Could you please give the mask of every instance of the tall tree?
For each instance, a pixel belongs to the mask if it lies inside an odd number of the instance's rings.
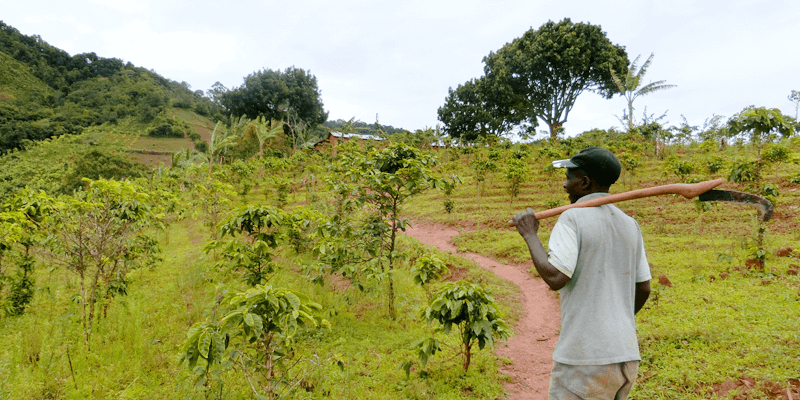
[[[611,43],[599,26],[583,23],[573,23],[568,18],[557,23],[549,21],[536,30],[532,29],[484,58],[486,77],[492,87],[507,87],[514,97],[501,100],[512,102],[511,112],[505,116],[512,122],[526,122],[534,126],[537,117],[547,123],[550,129],[551,137],[555,137],[560,126],[565,123],[578,95],[587,90],[611,99],[616,89],[610,70],[627,72],[628,58],[624,47]]]
[[[324,111],[320,93],[315,76],[304,70],[291,67],[284,71],[263,70],[255,72],[245,77],[244,82],[241,86],[229,90],[220,84],[215,84],[214,88],[210,91],[215,99],[231,113],[236,116],[246,115],[249,119],[254,119],[261,115],[267,119],[286,120],[288,109],[295,113],[297,117],[312,126],[327,121],[327,112]]]
[[[627,114],[628,128],[629,132],[633,127],[634,123],[633,110],[633,103],[636,98],[647,94],[676,87],[676,85],[666,84],[664,80],[649,83],[640,87],[641,79],[644,76],[652,61],[654,54],[652,53],[645,62],[640,69],[637,65],[640,56],[637,56],[635,60],[630,64],[627,74],[623,76],[624,80],[620,78],[612,67],[610,71],[617,89],[626,98],[628,105]]]
[[[507,103],[503,103],[499,100],[509,98],[498,93],[493,93],[491,89],[503,91],[503,87],[490,88],[486,85],[485,78],[477,78],[458,86],[455,90],[450,88],[444,105],[438,109],[438,119],[443,122],[445,132],[453,138],[459,138],[465,141],[472,142],[478,138],[490,135],[501,135],[511,130],[514,124],[505,117],[508,113]],[[490,97],[493,101],[487,101]]]

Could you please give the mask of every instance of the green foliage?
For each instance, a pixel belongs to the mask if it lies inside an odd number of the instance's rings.
[[[192,203],[196,211],[194,217],[197,218],[197,214],[201,215],[204,221],[204,224],[210,228],[212,238],[217,240],[219,231],[217,229],[220,222],[224,219],[235,192],[232,185],[214,179],[210,179],[203,182],[195,182],[192,186],[191,194],[193,199]]]
[[[284,219],[284,229],[288,242],[298,254],[307,250],[313,239],[313,234],[315,226],[324,220],[324,216],[313,208],[300,206],[287,213]]]
[[[769,109],[762,107],[751,107],[745,109],[733,117],[728,121],[729,135],[734,136],[742,134],[749,134],[751,140],[755,143],[762,143],[772,141],[777,133],[784,137],[787,137],[794,133],[794,128],[789,122],[788,117],[781,113],[779,109]]]
[[[692,162],[687,160],[679,161],[677,160],[670,164],[671,173],[672,172],[682,180],[687,179],[685,178],[696,170],[696,165]]]
[[[482,158],[477,158],[469,162],[469,167],[475,171],[475,181],[479,191],[480,195],[482,196],[485,190],[485,184],[487,176],[489,172],[494,172],[498,170],[497,164],[490,160]]]
[[[546,160],[555,160],[560,158],[563,156],[562,153],[551,146],[543,146],[537,150],[537,159]]]
[[[358,160],[357,167],[348,173],[363,185],[359,190],[360,201],[370,204],[377,213],[377,218],[370,224],[372,235],[383,242],[388,263],[388,289],[387,304],[392,320],[396,317],[394,302],[395,297],[393,272],[395,260],[398,256],[396,252],[396,236],[399,229],[404,231],[407,223],[401,216],[401,209],[406,199],[440,184],[441,180],[432,174],[431,168],[437,163],[435,158],[415,148],[402,143],[397,143],[379,151],[373,150]],[[386,272],[383,262],[379,257],[376,261],[381,274]]]
[[[139,185],[126,181],[87,180],[89,184],[85,190],[75,192],[74,197],[67,197],[54,204],[52,223],[48,224],[52,238],[49,244],[55,262],[77,275],[80,281],[80,302],[85,345],[89,348],[95,314],[95,308],[101,283],[105,284],[107,301],[113,296],[114,285],[124,283],[129,269],[141,260],[150,263],[158,261],[155,255],[159,250],[156,241],[139,232],[154,223],[157,217],[153,215],[148,192]]]
[[[445,131],[451,138],[458,139],[468,143],[474,142],[478,139],[490,136],[498,136],[508,133],[514,124],[504,116],[508,114],[507,105],[494,101],[495,89],[488,84],[486,78],[473,79],[459,86],[454,90],[450,88],[444,105],[437,110],[439,120],[443,122]]]
[[[37,36],[24,36],[15,29],[0,22],[0,69],[5,70],[0,80],[0,154],[19,148],[28,140],[37,141],[66,134],[79,134],[87,127],[119,124],[132,119],[147,125],[163,114],[171,100],[196,109],[208,115],[218,112],[219,108],[199,93],[190,91],[187,84],[168,80],[147,69],[124,63],[120,59],[99,57],[94,53],[84,53],[71,56],[62,50],[53,47]],[[172,122],[162,117],[153,127],[160,133],[168,134],[166,127],[159,129],[162,124]],[[182,127],[169,133],[183,137]]]
[[[750,161],[743,161],[735,160],[731,168],[728,178],[729,181],[734,182],[754,182],[757,180],[756,167],[755,163]]]
[[[785,162],[790,159],[791,151],[787,147],[777,144],[773,144],[766,147],[761,153],[761,158],[765,161],[771,163],[780,163]]]
[[[231,296],[228,302],[230,309],[217,325],[209,323],[197,323],[189,330],[178,364],[185,363],[197,378],[196,382],[208,385],[209,372],[215,367],[225,370],[239,369],[249,383],[254,395],[259,398],[283,398],[293,392],[302,381],[299,377],[304,375],[296,373],[298,361],[303,360],[293,352],[301,333],[320,327],[330,328],[328,321],[317,316],[322,306],[310,300],[307,295],[290,289],[260,285]],[[321,366],[312,364],[308,369]]]
[[[206,253],[216,250],[220,250],[220,255],[230,265],[230,269],[235,271],[240,270],[244,272],[243,276],[244,282],[250,286],[254,286],[268,282],[277,269],[272,261],[272,251],[278,246],[278,238],[280,234],[278,228],[284,224],[285,216],[281,210],[268,206],[255,207],[247,206],[237,211],[235,215],[223,223],[220,229],[220,238],[222,239],[229,235],[235,238],[227,242],[217,241],[210,242],[204,249]],[[237,239],[236,234],[245,234],[244,239]]]
[[[0,207],[0,319],[4,316],[17,316],[23,314],[33,299],[35,288],[35,279],[34,270],[35,264],[34,253],[47,238],[42,228],[47,221],[53,206],[53,201],[42,192],[36,192],[32,190],[24,190],[17,193],[13,199]]]
[[[424,287],[433,280],[441,277],[441,276],[449,271],[445,263],[434,255],[424,254],[416,260],[410,272],[413,277],[413,282],[418,285]]]
[[[143,177],[147,174],[147,168],[140,163],[131,160],[123,154],[106,152],[99,150],[92,150],[78,158],[74,168],[69,171],[61,188],[60,192],[68,194],[85,186],[87,182],[83,179],[97,180],[98,179],[116,180],[133,179]]]
[[[706,166],[708,170],[712,174],[714,174],[721,170],[725,167],[726,162],[722,157],[718,156],[711,156],[706,162]]]
[[[631,131],[634,125],[633,110],[633,103],[636,98],[656,91],[672,88],[676,86],[667,84],[663,80],[649,83],[642,86],[641,81],[652,61],[654,54],[651,54],[640,68],[636,65],[640,56],[637,56],[631,63],[626,74],[623,79],[617,76],[612,66],[611,71],[613,80],[619,93],[626,98],[628,105],[627,114],[625,118],[628,122],[628,130]]]
[[[778,197],[780,194],[777,186],[767,183],[768,184],[763,184],[760,191],[762,195],[767,197],[774,201],[773,197]]]
[[[536,30],[530,29],[522,36],[507,44],[496,52],[492,52],[484,58],[486,78],[499,96],[494,96],[492,100],[501,104],[498,108],[514,111],[502,116],[512,123],[526,122],[530,127],[535,127],[537,117],[549,125],[551,137],[556,137],[557,130],[564,123],[578,96],[585,90],[593,91],[609,99],[617,91],[610,70],[627,73],[628,60],[624,47],[611,43],[599,26],[583,23],[573,23],[567,18],[559,22],[549,21]]]
[[[507,162],[505,171],[504,172],[504,176],[508,182],[508,192],[510,195],[512,200],[518,196],[523,182],[527,180],[529,173],[527,164],[521,160],[516,158],[510,158]]]
[[[289,66],[285,71],[275,71],[267,69],[255,72],[245,77],[242,86],[229,90],[220,84],[216,84],[212,91],[215,100],[221,104],[235,116],[245,116],[252,118],[262,116],[268,119],[285,120],[289,110],[293,110],[299,118],[309,124],[315,125],[326,121],[328,114],[324,110],[315,76],[304,70]]]
[[[449,334],[454,324],[458,327],[464,360],[463,367],[465,371],[469,369],[472,349],[476,342],[481,350],[488,344],[493,347],[495,337],[505,340],[513,334],[497,309],[497,305],[488,291],[477,285],[463,281],[445,283],[432,298],[428,307],[422,311],[422,318],[429,323],[437,320],[443,333]]]

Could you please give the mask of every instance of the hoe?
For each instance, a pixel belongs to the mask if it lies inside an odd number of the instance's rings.
[[[725,182],[723,178],[691,184],[671,184],[635,190],[611,195],[558,207],[542,211],[535,214],[536,219],[543,219],[558,215],[571,208],[592,207],[629,200],[668,194],[677,194],[689,199],[699,196],[699,201],[719,201],[752,206],[758,210],[761,222],[766,222],[772,217],[774,208],[771,202],[765,198],[748,193],[726,190],[718,190],[712,189]],[[509,221],[509,226],[514,226],[513,221]]]

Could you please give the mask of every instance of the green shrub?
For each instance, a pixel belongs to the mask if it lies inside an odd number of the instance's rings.
[[[100,179],[121,180],[128,178],[132,179],[146,176],[148,170],[146,166],[140,163],[130,160],[125,154],[110,153],[106,153],[99,150],[92,150],[81,157],[77,162],[74,168],[66,176],[65,181],[60,190],[63,193],[69,194],[82,187],[86,184],[83,178],[88,178],[94,180]]]
[[[734,182],[751,182],[755,181],[757,176],[756,171],[755,162],[741,161],[735,160],[728,177],[728,180]]]
[[[766,161],[772,163],[778,163],[787,161],[790,157],[791,153],[789,149],[784,146],[776,144],[772,144],[763,150],[761,153],[762,158]]]
[[[723,169],[725,165],[725,161],[722,157],[718,156],[712,156],[706,161],[706,166],[709,172],[713,174]]]
[[[183,131],[175,128],[172,124],[166,123],[162,123],[156,127],[152,128],[147,131],[148,136],[155,137],[159,137],[180,138],[184,137]]]

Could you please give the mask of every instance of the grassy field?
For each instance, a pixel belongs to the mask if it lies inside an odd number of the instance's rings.
[[[757,224],[757,214],[754,208],[720,203],[703,212],[698,211],[695,201],[673,196],[654,197],[621,203],[619,207],[636,218],[643,230],[646,248],[654,277],[664,274],[671,280],[672,287],[660,286],[657,279],[652,282],[654,291],[649,302],[637,316],[642,357],[639,385],[634,388],[633,399],[741,398],[767,399],[786,398],[786,388],[800,379],[800,336],[796,321],[800,313],[800,280],[794,271],[799,263],[797,252],[781,257],[776,252],[787,247],[800,248],[800,232],[797,228],[800,205],[799,187],[789,181],[798,172],[797,153],[793,153],[790,162],[768,168],[765,181],[779,188],[774,218],[766,224],[767,267],[764,271],[748,268],[745,263],[751,256]],[[434,192],[418,197],[408,209],[415,218],[461,227],[464,231],[453,241],[458,247],[509,263],[518,263],[529,259],[528,251],[516,231],[505,226],[512,215],[527,206],[539,210],[566,203],[566,194],[561,187],[564,174],[545,170],[549,160],[538,160],[532,163],[532,176],[526,182],[519,197],[512,200],[505,189],[506,183],[500,173],[486,176],[487,186],[482,196],[465,159],[460,159],[451,169],[466,177],[454,194],[455,210],[451,215],[443,212],[443,193]],[[677,182],[666,161],[651,157],[642,162],[633,179],[624,176],[611,193]],[[691,160],[699,166],[715,153],[707,153],[695,146],[676,146],[670,149],[679,160]],[[728,169],[712,174],[699,167],[692,177],[702,181],[727,176]],[[728,160],[746,156],[746,149],[733,147],[721,154]],[[556,218],[543,221],[540,236],[545,244]],[[743,185],[727,182],[721,188],[746,191]]]
[[[800,247],[798,186],[789,181],[798,171],[795,151],[787,161],[765,169],[765,181],[778,188],[775,217],[766,225],[766,269],[750,268],[757,222],[753,208],[718,204],[702,212],[694,201],[669,195],[622,203],[618,206],[640,222],[654,278],[663,273],[672,282],[669,288],[653,280],[653,296],[637,317],[643,359],[633,399],[777,398],[799,379],[800,341],[796,322],[800,309],[800,280],[796,274],[798,252],[777,250]],[[174,189],[185,218],[172,224],[168,231],[152,231],[159,239],[163,260],[158,266],[130,271],[127,295],[99,302],[102,309],[89,351],[83,343],[76,275],[43,260],[37,265],[35,298],[25,314],[0,320],[0,336],[6,339],[0,350],[0,399],[36,398],[57,399],[112,398],[252,398],[249,382],[236,367],[211,376],[210,384],[195,384],[193,373],[177,362],[189,329],[197,322],[218,320],[225,309],[224,294],[246,290],[241,273],[219,267],[215,254],[202,251],[211,240],[207,211],[198,208],[203,198],[193,191],[205,180],[206,168],[176,169]],[[497,367],[505,362],[489,349],[475,353],[469,372],[462,372],[455,332],[440,337],[444,347],[424,367],[416,363],[407,377],[400,364],[418,359],[412,344],[431,335],[434,329],[421,321],[418,313],[428,302],[429,293],[413,283],[410,271],[413,259],[424,252],[439,256],[457,277],[489,287],[511,326],[519,319],[518,288],[456,255],[440,253],[401,235],[398,246],[404,255],[395,275],[397,319],[387,318],[384,287],[361,292],[341,277],[325,276],[320,286],[310,280],[306,270],[318,261],[313,253],[280,246],[272,256],[278,271],[269,283],[303,292],[320,305],[332,328],[303,333],[295,352],[307,372],[292,398],[503,399],[505,377]],[[510,197],[502,170],[484,174],[479,182],[469,162],[490,155],[485,148],[436,150],[440,163],[435,172],[442,176],[459,175],[463,181],[449,195],[434,189],[415,196],[401,208],[403,217],[453,226],[461,231],[455,246],[513,264],[529,260],[527,250],[515,230],[506,227],[511,216],[526,206],[540,210],[568,202],[562,187],[563,172],[546,168],[552,158],[538,155],[542,144],[525,147],[528,175],[517,198]],[[336,208],[335,193],[323,182],[338,177],[331,167],[331,153],[292,157],[283,169],[256,159],[258,173],[246,184],[226,165],[215,166],[218,176],[240,191],[222,211],[225,216],[242,205],[281,205],[287,212],[303,206],[327,213]],[[635,171],[626,171],[612,192],[689,180],[704,180],[727,176],[728,167],[711,174],[704,165],[716,155],[730,161],[748,156],[748,146],[733,146],[713,151],[698,145],[672,145],[663,159],[641,152]],[[102,140],[130,148],[148,145],[136,137],[107,131]],[[681,179],[673,173],[675,161],[692,161],[696,170]],[[500,167],[517,147],[495,149]],[[556,218],[543,221],[542,238],[546,242]],[[727,182],[722,188],[745,190],[745,185]],[[453,201],[452,213],[445,212],[445,199]],[[347,217],[363,218],[362,210]]]

